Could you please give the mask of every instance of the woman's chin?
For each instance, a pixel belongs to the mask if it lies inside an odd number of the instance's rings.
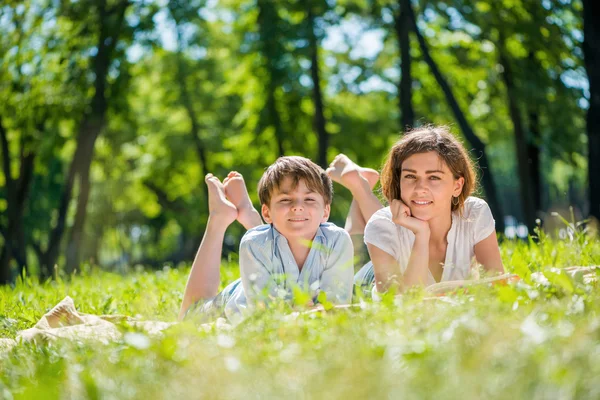
[[[428,213],[424,212],[420,210],[416,210],[414,213],[411,209],[411,216],[413,216],[413,217],[423,221],[428,221],[431,219],[431,215]]]

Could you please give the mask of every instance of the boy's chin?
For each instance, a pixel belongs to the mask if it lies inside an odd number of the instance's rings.
[[[307,226],[301,227],[288,226],[279,230],[276,226],[274,227],[288,239],[300,238],[303,239],[312,239],[316,234],[318,227]]]

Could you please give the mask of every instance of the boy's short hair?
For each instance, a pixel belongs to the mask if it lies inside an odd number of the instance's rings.
[[[306,185],[309,189],[322,195],[324,200],[325,204],[331,204],[333,193],[333,185],[331,179],[322,168],[310,160],[306,158],[298,156],[287,156],[280,157],[271,165],[266,170],[262,176],[258,184],[258,193],[261,204],[269,206],[272,195],[275,189],[278,189],[286,177],[291,177],[294,189],[301,179],[305,181]]]

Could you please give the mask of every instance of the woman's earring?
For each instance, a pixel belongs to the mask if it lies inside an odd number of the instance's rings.
[[[457,196],[453,196],[452,199],[452,205],[457,206],[459,203],[459,197]]]

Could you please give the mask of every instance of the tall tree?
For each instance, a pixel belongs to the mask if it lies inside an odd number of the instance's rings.
[[[266,80],[266,98],[265,111],[269,125],[273,128],[275,136],[278,155],[282,157],[285,153],[284,146],[284,141],[285,135],[277,100],[277,94],[278,84],[282,77],[281,58],[285,54],[285,50],[281,44],[281,19],[278,14],[277,4],[267,0],[257,0],[258,12],[257,22],[259,31],[260,41],[259,49],[264,59],[264,66],[267,73]]]
[[[537,217],[535,201],[535,189],[532,178],[533,170],[529,160],[529,155],[531,152],[532,141],[528,138],[529,135],[525,126],[521,113],[518,100],[518,94],[513,74],[513,69],[507,55],[506,43],[503,32],[499,30],[499,37],[497,49],[500,64],[503,68],[502,77],[506,87],[510,117],[513,125],[515,147],[516,149],[517,162],[521,199],[521,204],[523,211],[524,219],[529,232],[533,232],[533,230],[536,225],[535,221]]]
[[[583,48],[586,68],[589,80],[589,90],[590,96],[587,117],[588,151],[588,172],[590,211],[590,216],[595,218],[596,222],[600,222],[600,27],[598,23],[600,19],[600,3],[592,0],[583,0],[584,41]]]
[[[130,4],[128,0],[122,0],[111,6],[105,0],[101,0],[94,4],[87,4],[86,12],[93,10],[93,16],[97,19],[91,23],[98,27],[96,50],[92,63],[92,67],[94,79],[94,94],[90,102],[88,109],[82,118],[77,136],[77,142],[74,155],[69,167],[59,207],[57,222],[52,230],[41,269],[44,275],[49,276],[58,259],[61,241],[66,227],[66,218],[68,209],[72,199],[76,179],[78,178],[79,188],[75,219],[67,247],[67,254],[66,271],[71,272],[79,265],[79,253],[83,237],[83,231],[90,188],[89,171],[93,157],[96,140],[106,125],[106,112],[108,108],[107,94],[109,69],[113,61],[114,51],[123,28],[125,13]],[[78,8],[77,13],[82,12],[83,8]]]
[[[398,41],[400,53],[400,67],[401,75],[398,87],[400,112],[401,118],[401,131],[414,126],[414,112],[412,102],[412,82],[410,44],[411,18],[410,16],[411,0],[397,0],[398,9],[394,11],[394,25]]]
[[[428,65],[438,84],[441,88],[452,111],[465,137],[479,157],[478,162],[483,172],[481,177],[488,202],[493,214],[496,218],[496,228],[498,232],[504,232],[504,226],[503,215],[496,191],[493,176],[487,156],[485,143],[476,135],[459,105],[453,92],[430,53],[428,44],[420,31],[412,5],[409,5],[408,10],[413,30],[417,37],[423,57]]]
[[[30,210],[29,196],[35,176],[36,163],[43,165],[45,161],[44,153],[53,147],[54,137],[50,125],[61,119],[69,119],[69,113],[65,106],[71,102],[77,103],[77,95],[70,92],[74,85],[66,79],[61,62],[55,55],[65,49],[55,26],[42,30],[44,21],[54,18],[56,10],[51,3],[26,2],[5,6],[0,12],[5,24],[5,29],[0,41],[0,50],[4,55],[0,65],[0,95],[3,99],[0,109],[0,134],[2,165],[5,185],[0,191],[6,201],[7,208],[0,213],[0,228],[4,241],[0,253],[0,283],[7,283],[14,278],[10,270],[11,259],[15,260],[20,272],[26,271],[28,265],[26,252],[28,237],[32,227],[26,217]]]
[[[321,74],[319,64],[319,55],[320,39],[324,34],[317,24],[315,13],[315,8],[323,5],[310,1],[307,6],[307,26],[309,42],[310,62],[310,67],[312,82],[312,94],[314,109],[313,125],[318,137],[318,147],[317,162],[324,168],[328,166],[327,152],[329,145],[329,133],[327,132],[323,100],[323,95],[321,87]],[[323,10],[318,10],[317,13],[323,13]]]

